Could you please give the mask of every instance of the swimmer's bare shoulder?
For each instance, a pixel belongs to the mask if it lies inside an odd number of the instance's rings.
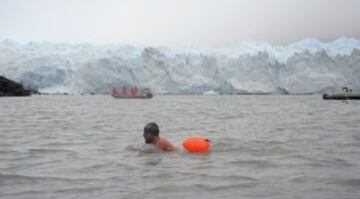
[[[177,149],[176,147],[171,144],[168,140],[164,138],[160,138],[160,140],[156,143],[156,147],[161,150],[170,152],[172,151],[176,151]]]

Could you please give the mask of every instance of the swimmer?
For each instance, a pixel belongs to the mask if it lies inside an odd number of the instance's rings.
[[[160,149],[160,150],[169,152],[178,150],[165,138],[160,138],[159,133],[159,126],[155,123],[149,123],[144,127],[144,131],[143,135],[146,144],[152,144],[156,146],[156,148]]]

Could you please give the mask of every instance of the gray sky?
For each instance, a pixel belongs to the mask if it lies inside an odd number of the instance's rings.
[[[317,38],[323,41],[330,41],[342,36],[360,39],[360,0],[0,0],[0,39],[10,38],[22,42],[34,41],[73,42],[89,42],[102,44],[111,43],[124,43],[148,45],[187,46],[220,47],[246,40],[266,41],[276,44],[286,44],[308,38]]]

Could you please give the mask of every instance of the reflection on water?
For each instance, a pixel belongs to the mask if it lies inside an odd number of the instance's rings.
[[[28,98],[0,98],[0,198],[195,198],[347,198],[358,198],[360,194],[360,102],[353,101],[348,104],[337,101],[323,101],[320,96],[157,96],[150,100],[128,100],[114,99],[109,96],[35,96]],[[154,121],[160,125],[161,135],[166,137],[181,149],[181,143],[187,136],[202,135],[210,139],[213,145],[211,153],[202,154],[189,154],[183,151],[175,153],[162,153],[150,146],[143,144],[142,131],[145,124]]]

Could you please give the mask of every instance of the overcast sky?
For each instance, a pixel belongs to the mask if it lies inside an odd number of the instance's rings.
[[[360,0],[0,0],[0,40],[8,38],[22,42],[34,41],[73,42],[87,42],[103,44],[112,43],[125,43],[147,45],[221,47],[245,40],[265,41],[277,44],[286,44],[308,38],[317,38],[323,41],[330,41],[342,36],[360,39]]]

